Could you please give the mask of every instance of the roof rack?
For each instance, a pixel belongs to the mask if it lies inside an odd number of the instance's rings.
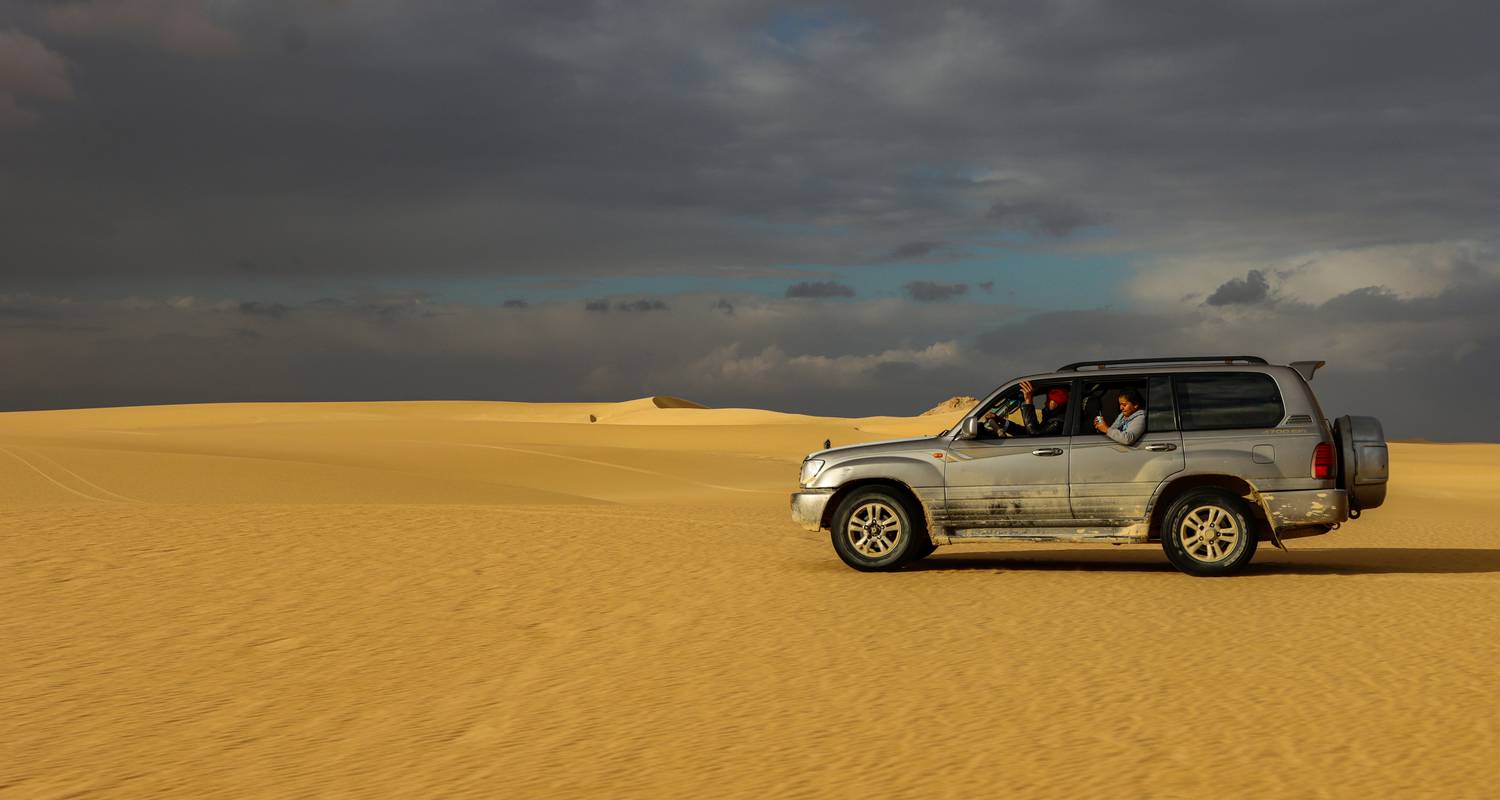
[[[1232,364],[1237,362],[1248,364],[1269,364],[1265,359],[1257,356],[1200,356],[1121,359],[1074,362],[1061,367],[1056,371],[1077,371],[1081,368],[1088,367],[1099,369],[1116,366],[1149,364],[1158,365],[1181,363],[1215,363]]]

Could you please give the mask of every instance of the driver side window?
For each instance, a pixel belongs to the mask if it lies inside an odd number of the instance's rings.
[[[1020,386],[1011,387],[1000,394],[992,404],[980,414],[985,424],[981,424],[980,438],[1008,438],[1034,436],[1053,436],[1066,435],[1062,423],[1066,413],[1068,383],[1038,383],[1031,386],[1033,396],[1030,403],[1026,402],[1023,390]]]

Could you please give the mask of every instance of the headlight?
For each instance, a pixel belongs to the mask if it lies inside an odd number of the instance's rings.
[[[807,459],[802,464],[800,479],[800,485],[804,487],[809,485],[822,469],[825,463],[823,460],[813,459]]]

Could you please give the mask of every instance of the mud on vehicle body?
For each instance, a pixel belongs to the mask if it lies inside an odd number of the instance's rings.
[[[1169,561],[1186,573],[1203,576],[1232,574],[1248,564],[1261,540],[1281,548],[1284,540],[1324,534],[1383,503],[1389,474],[1388,450],[1379,421],[1371,417],[1326,418],[1308,383],[1322,361],[1274,365],[1251,355],[1079,362],[1004,384],[975,406],[954,427],[935,436],[832,448],[810,453],[802,463],[799,491],[791,496],[792,519],[809,531],[828,530],[839,558],[858,570],[888,570],[930,554],[936,546],[967,542],[1057,542],[1160,543]],[[1145,432],[1131,445],[1120,444],[1095,430],[1093,420],[1113,421],[1118,397],[1139,397],[1146,414]],[[1051,389],[1065,390],[1066,404],[1023,410],[1025,380],[1038,405]],[[1039,414],[1052,414],[1062,425],[1027,425]]]

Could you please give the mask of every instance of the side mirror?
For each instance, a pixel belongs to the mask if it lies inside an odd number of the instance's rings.
[[[979,422],[977,417],[970,416],[962,420],[958,432],[957,438],[963,440],[970,440],[978,438]]]

